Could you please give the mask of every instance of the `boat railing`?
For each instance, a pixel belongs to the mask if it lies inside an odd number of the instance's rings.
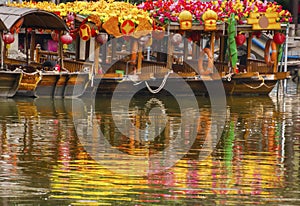
[[[274,64],[272,64],[268,65],[264,60],[252,59],[247,59],[247,72],[258,72],[262,74],[270,74],[274,73]]]
[[[68,70],[70,72],[81,72],[86,69],[89,70],[91,70],[93,66],[93,63],[89,62],[81,61],[77,61],[66,59],[64,61],[64,68]]]

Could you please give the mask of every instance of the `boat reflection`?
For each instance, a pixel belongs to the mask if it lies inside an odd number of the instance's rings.
[[[83,99],[28,99],[0,100],[1,107],[6,108],[1,115],[0,176],[6,180],[0,182],[1,188],[5,186],[6,190],[0,193],[0,197],[21,195],[25,197],[40,195],[46,196],[49,201],[59,201],[69,204],[85,205],[93,203],[112,204],[122,202],[126,204],[150,204],[155,203],[165,205],[196,202],[200,200],[205,204],[217,204],[238,203],[246,197],[249,203],[261,203],[279,197],[280,193],[276,193],[276,189],[284,187],[285,181],[284,165],[282,158],[285,152],[281,138],[282,123],[281,114],[270,97],[228,97],[227,116],[220,137],[214,150],[210,149],[214,141],[206,141],[218,133],[214,130],[223,127],[215,126],[211,116],[210,100],[204,97],[197,97],[199,114],[195,113],[193,109],[182,111],[178,104],[167,97],[152,98],[154,97],[136,98],[131,101],[126,111],[121,102],[118,108],[110,109],[110,97],[102,97],[95,100]],[[117,126],[117,121],[134,126],[123,134]],[[194,142],[189,142],[191,134],[195,134]],[[129,113],[129,119],[123,119],[125,112]],[[187,151],[181,150],[184,146],[189,147]],[[16,180],[19,186],[13,185]],[[119,115],[113,116],[114,111]],[[185,119],[183,113],[189,117]]]

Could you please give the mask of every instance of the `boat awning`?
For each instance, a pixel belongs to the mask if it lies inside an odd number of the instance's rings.
[[[9,30],[16,24],[20,23],[21,28],[45,29],[54,30],[68,30],[68,28],[64,21],[60,17],[53,13],[39,9],[29,8],[9,7],[7,6],[0,6],[0,19],[4,25],[4,29]],[[2,28],[0,22],[0,29]]]
[[[8,30],[7,29],[7,28],[2,20],[0,20],[0,31]]]

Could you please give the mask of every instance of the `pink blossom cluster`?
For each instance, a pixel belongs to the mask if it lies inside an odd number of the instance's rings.
[[[166,24],[170,22],[177,22],[179,21],[178,17],[181,11],[186,10],[191,12],[193,16],[193,21],[202,24],[203,22],[202,17],[203,13],[209,9],[215,11],[218,15],[218,21],[225,21],[226,23],[228,17],[233,13],[234,13],[239,24],[244,24],[249,16],[250,12],[277,12],[278,14],[277,22],[292,22],[291,14],[288,10],[284,10],[281,5],[277,4],[277,2],[272,2],[256,0],[212,0],[208,2],[204,2],[197,0],[148,0],[138,5],[138,9],[139,8],[149,12],[151,16],[162,24]]]

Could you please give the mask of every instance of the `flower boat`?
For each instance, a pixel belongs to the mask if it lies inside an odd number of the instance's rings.
[[[22,78],[22,73],[19,71],[18,70],[10,71],[4,69],[3,52],[2,48],[1,50],[1,56],[2,54],[1,61],[0,80],[0,97],[5,98],[9,97],[13,97],[17,91],[18,88],[21,80]],[[7,28],[3,22],[3,21],[0,20],[0,31],[2,32],[7,30]]]
[[[51,36],[51,31],[55,31],[57,38],[63,36],[63,32],[69,30],[64,20],[54,13],[36,8],[20,8],[12,6],[0,6],[1,19],[7,28],[6,34],[11,38],[18,40],[14,43],[19,47],[23,42],[25,46],[24,52],[25,54],[22,59],[19,54],[18,58],[9,54],[10,47],[13,42],[5,42],[5,47],[3,61],[7,70],[15,70],[16,68],[21,71],[22,77],[19,85],[15,93],[10,96],[43,97],[65,98],[79,96],[83,94],[89,79],[89,74],[86,72],[77,72],[74,68],[69,71],[64,66],[63,44],[61,40],[54,42],[58,48],[58,52],[45,51],[41,50],[39,43],[48,40],[42,38],[45,36]],[[78,78],[81,81],[77,81],[78,85],[74,85],[74,78]]]
[[[291,14],[275,2],[247,1],[212,1],[208,2],[192,1],[147,1],[137,6],[127,4],[123,2],[107,2],[103,0],[98,2],[75,2],[50,6],[51,10],[60,12],[60,16],[66,16],[70,14],[83,17],[73,26],[73,32],[77,34],[77,56],[83,56],[79,53],[85,52],[86,60],[93,56],[93,66],[90,75],[92,80],[86,91],[95,91],[100,94],[143,92],[156,94],[171,90],[185,95],[187,88],[192,90],[195,95],[204,95],[224,88],[225,94],[269,94],[279,81],[289,78],[289,73],[278,65],[284,65],[282,57],[285,39],[291,18]],[[266,37],[264,56],[253,58],[252,38]],[[34,6],[49,8],[50,2],[45,5],[41,3]],[[107,42],[102,33],[106,33],[109,37]],[[240,54],[241,47],[245,49],[245,54]]]

